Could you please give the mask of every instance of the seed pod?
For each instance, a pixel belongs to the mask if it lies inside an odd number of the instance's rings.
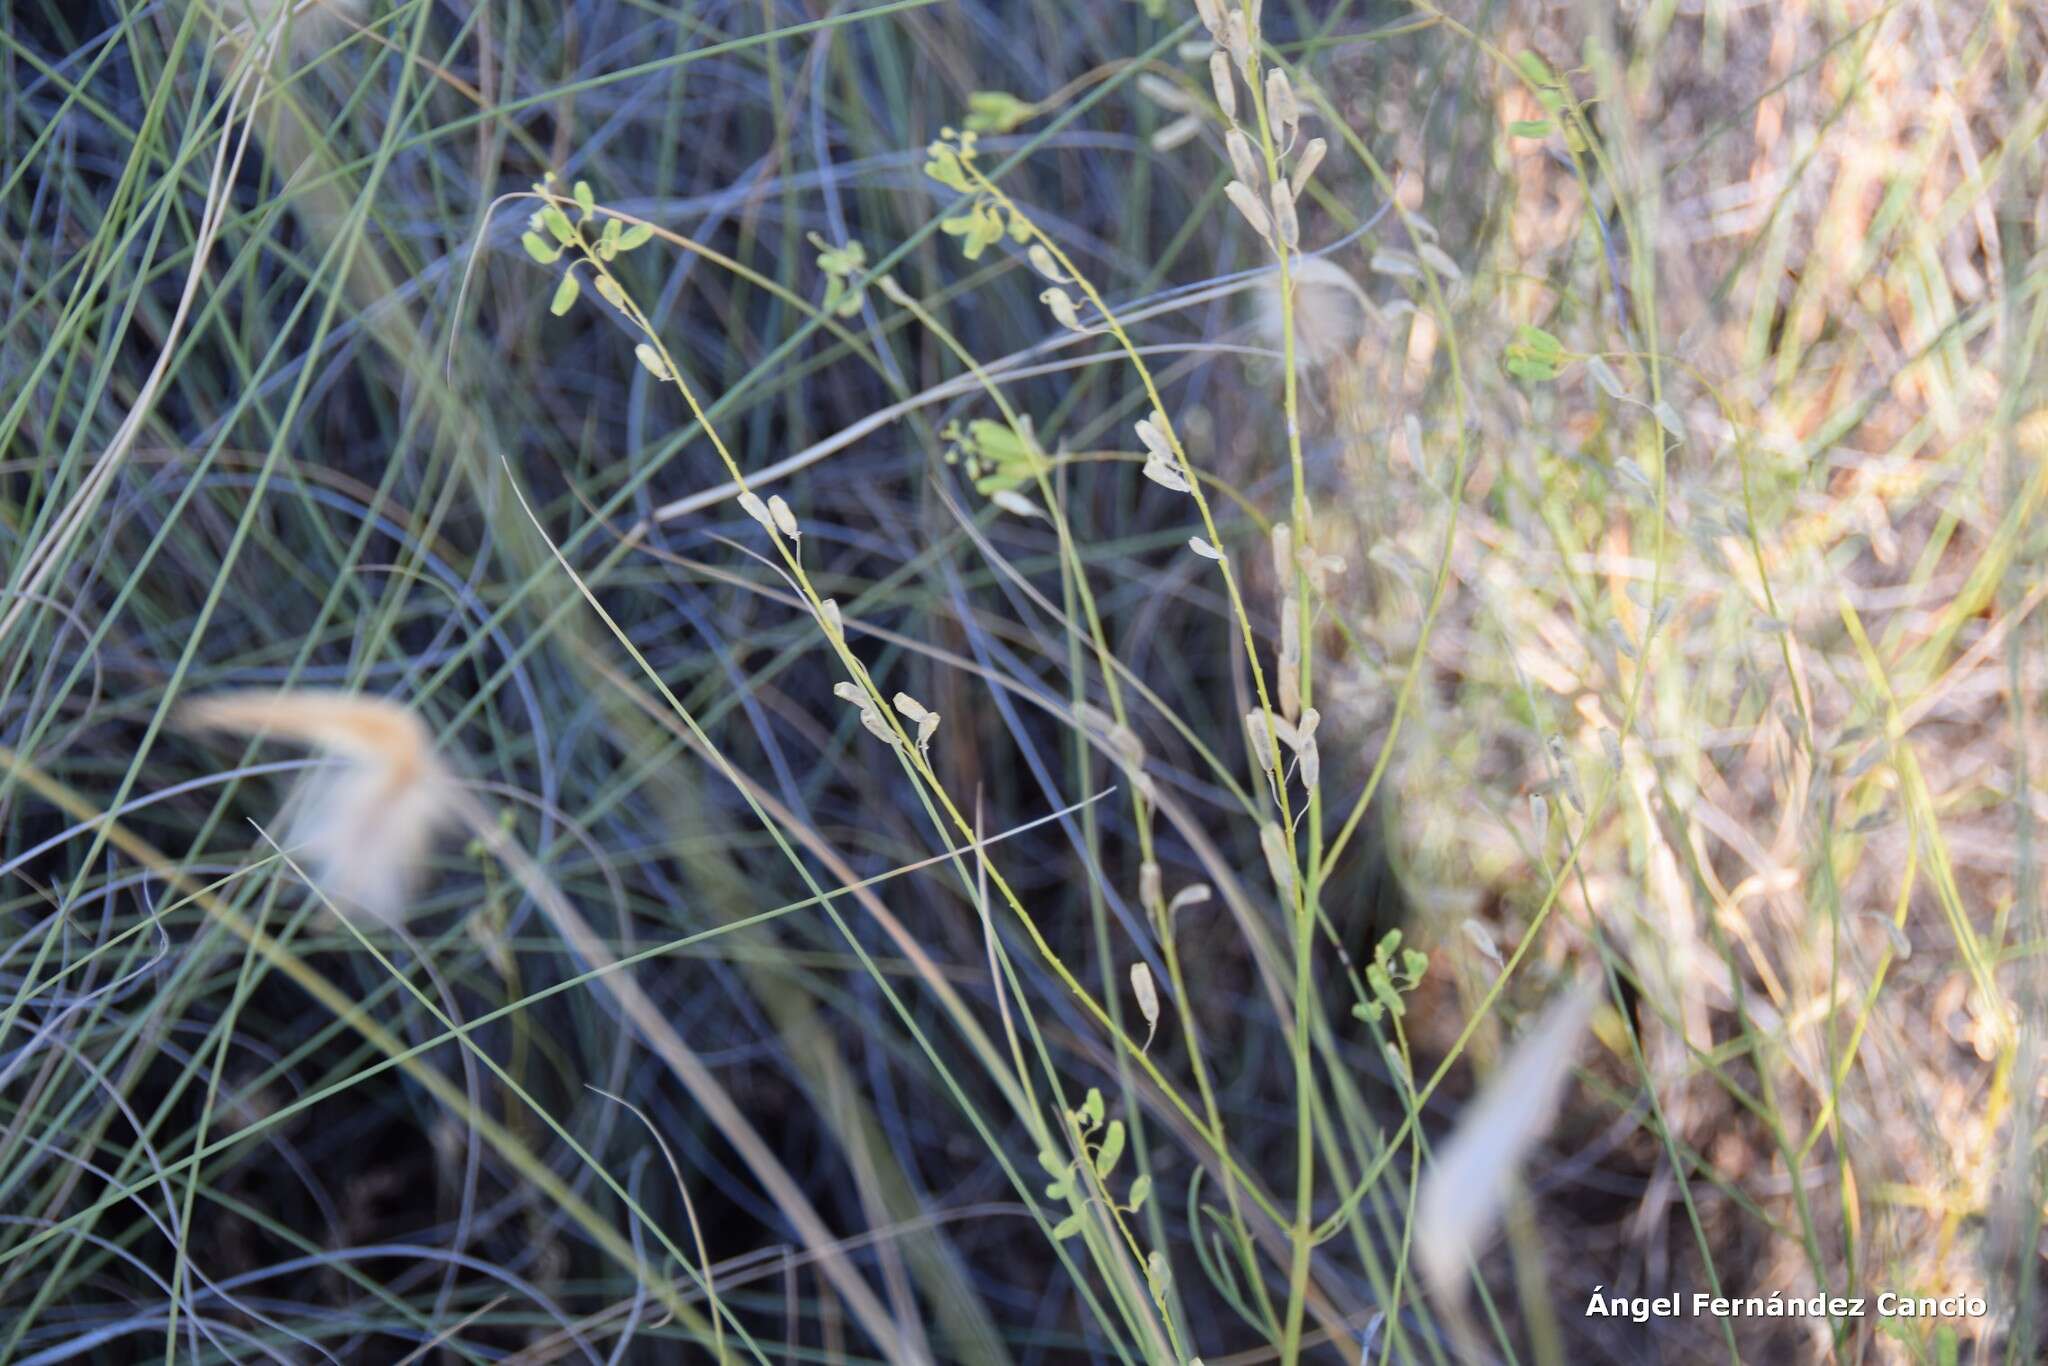
[[[1277,226],[1280,241],[1287,248],[1296,248],[1299,243],[1299,224],[1292,189],[1285,180],[1277,180],[1271,185],[1270,192],[1274,221]]]
[[[1190,491],[1190,484],[1172,463],[1157,456],[1151,456],[1146,460],[1142,471],[1145,477],[1155,483],[1176,492],[1186,493]]]
[[[1290,182],[1292,188],[1297,197],[1304,191],[1309,181],[1327,154],[1328,146],[1326,139],[1319,137],[1310,139],[1299,155]]]
[[[1211,53],[1209,61],[1213,92],[1224,118],[1234,124],[1237,116],[1237,103],[1235,81],[1230,65],[1230,59],[1220,50]]]
[[[1282,714],[1291,720],[1300,713],[1301,624],[1297,597],[1290,594],[1282,600],[1282,640],[1280,653],[1278,690]]]
[[[1163,897],[1163,882],[1161,870],[1156,861],[1147,860],[1141,865],[1139,880],[1139,896],[1141,904],[1150,914],[1159,915],[1166,910]]]
[[[1269,115],[1280,127],[1288,140],[1292,139],[1299,124],[1300,109],[1288,77],[1282,68],[1276,66],[1269,69],[1266,78],[1266,96]]]
[[[1267,712],[1262,711],[1252,711],[1245,714],[1244,723],[1253,757],[1262,770],[1271,772],[1275,750],[1272,730]]]
[[[736,499],[742,509],[773,536],[778,532],[775,520],[767,505],[759,496],[749,490],[740,492]]]
[[[768,501],[768,507],[775,526],[785,535],[794,540],[800,540],[801,534],[797,520],[786,501],[779,495],[773,495]]]
[[[1236,178],[1249,186],[1255,187],[1263,183],[1263,172],[1247,136],[1239,128],[1232,128],[1225,136],[1226,149]]]
[[[1131,964],[1130,975],[1131,984],[1140,1011],[1147,1024],[1148,1030],[1146,1041],[1148,1047],[1156,1030],[1160,1012],[1159,1002],[1155,984],[1148,965],[1141,960]]]
[[[1260,843],[1276,887],[1287,900],[1293,900],[1298,873],[1288,853],[1284,835],[1279,824],[1269,821],[1261,826]]]
[[[1027,260],[1038,273],[1055,283],[1067,283],[1066,279],[1059,270],[1055,261],[1050,252],[1043,243],[1033,242],[1027,250]]]
[[[1085,334],[1088,330],[1080,321],[1076,307],[1070,296],[1064,290],[1054,287],[1041,292],[1039,297],[1060,324],[1071,331]]]
[[[1241,182],[1233,179],[1225,188],[1226,196],[1268,245],[1273,245],[1273,232],[1269,214],[1254,192]]]
[[[1240,69],[1247,67],[1251,56],[1251,34],[1242,12],[1233,10],[1226,15],[1225,30],[1222,41],[1233,63]]]
[[[1155,410],[1149,418],[1139,420],[1133,428],[1150,457],[1172,464],[1173,460],[1172,448],[1164,434],[1167,424],[1164,415]]]

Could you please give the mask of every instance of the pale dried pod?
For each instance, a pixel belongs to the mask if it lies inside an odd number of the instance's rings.
[[[990,501],[1000,509],[1013,515],[1029,519],[1044,519],[1046,515],[1043,510],[1022,494],[1014,490],[996,490],[990,494]]]
[[[1148,457],[1142,468],[1142,472],[1147,479],[1174,492],[1187,493],[1191,491],[1190,483],[1171,462],[1155,455]]]
[[[1298,247],[1300,238],[1299,224],[1293,191],[1287,181],[1276,179],[1270,187],[1269,197],[1271,202],[1273,218],[1281,244],[1290,249]]]
[[[1297,158],[1290,180],[1290,185],[1297,198],[1303,193],[1313,175],[1327,155],[1328,144],[1325,138],[1317,137],[1309,140]]]
[[[1130,981],[1141,1015],[1146,1022],[1148,1030],[1145,1043],[1147,1049],[1156,1032],[1160,1011],[1159,1001],[1155,983],[1147,963],[1140,960],[1133,963],[1130,970]]]
[[[1156,410],[1147,418],[1138,420],[1134,425],[1135,432],[1150,457],[1170,464],[1173,460],[1172,448],[1164,433],[1166,429],[1166,418]]]
[[[749,490],[742,490],[737,496],[737,501],[742,510],[772,535],[776,535],[778,530],[775,520],[766,503],[756,494]]]
[[[1050,251],[1042,242],[1032,242],[1026,252],[1027,260],[1039,274],[1056,284],[1063,284],[1069,282],[1059,269]]]
[[[1273,231],[1269,213],[1255,193],[1242,182],[1233,180],[1224,187],[1226,196],[1259,235],[1269,246],[1273,244]]]
[[[1210,53],[1209,64],[1213,92],[1218,106],[1226,120],[1235,123],[1237,116],[1237,101],[1235,79],[1230,66],[1230,58],[1221,50]]]
[[[779,495],[772,495],[768,501],[768,508],[775,527],[792,540],[800,540],[801,534],[799,524],[786,500]]]
[[[1039,298],[1061,325],[1071,331],[1085,335],[1089,331],[1080,321],[1075,303],[1063,289],[1053,287],[1041,292]]]
[[[1249,139],[1241,129],[1233,127],[1225,135],[1226,150],[1236,178],[1254,188],[1264,182],[1263,172]]]
[[[1256,710],[1245,713],[1244,722],[1252,755],[1262,771],[1272,772],[1275,756],[1274,732],[1269,714],[1262,710]]]
[[[1226,16],[1222,42],[1236,68],[1245,69],[1249,65],[1252,47],[1251,32],[1242,11],[1230,10]]]
[[[1172,151],[1193,140],[1200,133],[1204,122],[1199,115],[1189,114],[1180,116],[1163,125],[1152,134],[1148,144],[1154,152],[1163,153]]]
[[[1177,114],[1197,113],[1199,107],[1198,101],[1191,99],[1187,91],[1177,84],[1147,71],[1139,75],[1133,83],[1139,93],[1162,108]]]
[[[1282,637],[1278,673],[1278,691],[1282,715],[1290,720],[1300,714],[1300,674],[1302,651],[1301,628],[1298,598],[1290,593],[1282,599]]]
[[[1279,824],[1269,821],[1262,825],[1260,832],[1261,848],[1276,887],[1284,898],[1292,901],[1297,883],[1297,870],[1289,854],[1284,833]]]
[[[1275,66],[1268,69],[1266,80],[1266,96],[1269,115],[1281,129],[1286,139],[1291,141],[1299,125],[1300,108],[1290,81],[1284,69]]]

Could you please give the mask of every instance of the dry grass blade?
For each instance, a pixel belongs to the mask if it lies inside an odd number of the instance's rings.
[[[339,762],[312,771],[291,798],[287,845],[307,853],[316,882],[338,906],[396,924],[405,914],[408,897],[437,836],[454,822],[454,782],[434,751],[432,734],[413,711],[394,701],[326,690],[305,689],[286,691],[236,691],[197,698],[180,706],[174,718],[184,728],[287,740],[314,748]]]
[[[1418,1195],[1414,1246],[1420,1270],[1434,1291],[1448,1303],[1458,1300],[1462,1278],[1503,1210],[1516,1170],[1550,1125],[1570,1074],[1571,1062],[1598,998],[1596,984],[1587,980],[1554,1001],[1524,1037],[1510,1050],[1474,1100],[1465,1108],[1449,1141],[1439,1148]]]

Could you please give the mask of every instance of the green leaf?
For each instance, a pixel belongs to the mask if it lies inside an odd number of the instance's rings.
[[[1524,50],[1515,57],[1515,64],[1525,78],[1534,84],[1547,87],[1558,85],[1558,79],[1541,56],[1532,50]]]
[[[1042,1150],[1036,1154],[1037,1160],[1047,1174],[1057,1177],[1065,1176],[1068,1164],[1065,1159],[1050,1150]]]
[[[1127,1198],[1127,1204],[1131,1213],[1135,1214],[1141,1211],[1150,1194],[1153,1180],[1149,1174],[1141,1174],[1131,1184]]]
[[[564,274],[555,290],[549,307],[552,314],[557,317],[565,315],[573,306],[580,294],[580,286],[578,278],[573,269]]]
[[[653,237],[653,227],[643,222],[626,227],[623,231],[618,244],[618,251],[629,252],[643,245]]]
[[[1051,1201],[1062,1201],[1066,1199],[1071,1188],[1070,1182],[1065,1178],[1049,1183],[1044,1188],[1045,1198]]]
[[[603,260],[610,261],[616,255],[624,226],[620,220],[614,218],[607,220],[600,236],[598,247],[598,251]]]
[[[1546,359],[1555,360],[1563,354],[1563,347],[1558,338],[1543,329],[1524,324],[1517,329],[1518,341],[1531,352]]]
[[[1083,1227],[1084,1215],[1077,1211],[1060,1222],[1052,1229],[1052,1236],[1059,1241],[1064,1241],[1080,1233]]]
[[[532,231],[521,236],[521,243],[531,258],[542,264],[553,264],[561,255],[561,248],[547,242]]]
[[[1036,115],[1036,106],[1006,92],[998,91],[974,91],[969,96],[969,111],[963,124],[970,131],[1004,133],[1011,131]]]
[[[929,144],[923,170],[927,176],[961,193],[971,192],[974,187],[967,173],[958,148],[951,142],[940,140]]]
[[[1564,352],[1563,344],[1555,336],[1540,328],[1524,325],[1517,328],[1517,340],[1509,346],[1504,356],[1504,363],[1509,373],[1519,378],[1548,382],[1556,377]]]
[[[1105,1105],[1103,1096],[1099,1088],[1091,1087],[1087,1093],[1081,1112],[1088,1122],[1088,1127],[1092,1129],[1101,1125],[1105,1114]]]
[[[566,246],[576,241],[577,236],[574,228],[567,216],[559,207],[549,203],[542,211],[542,221],[549,233],[555,237],[557,241]]]
[[[1509,130],[1512,135],[1524,138],[1541,139],[1547,137],[1554,127],[1548,119],[1541,120],[1516,120],[1509,125]]]
[[[1095,1156],[1095,1167],[1098,1177],[1107,1179],[1113,1171],[1125,1148],[1126,1137],[1124,1123],[1120,1120],[1112,1120],[1109,1124],[1102,1143]]]
[[[586,217],[594,211],[595,205],[594,194],[587,181],[578,179],[573,186],[573,196],[576,202]]]

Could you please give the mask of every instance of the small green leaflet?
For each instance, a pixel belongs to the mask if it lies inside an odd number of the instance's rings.
[[[1517,378],[1535,381],[1548,381],[1556,378],[1564,353],[1563,345],[1555,336],[1540,328],[1524,325],[1517,329],[1517,338],[1506,350],[1502,361],[1509,373]]]
[[[578,278],[572,269],[563,276],[554,292],[550,305],[550,312],[557,317],[565,315],[573,306],[580,294],[580,286]]]
[[[1127,1135],[1123,1121],[1114,1120],[1109,1123],[1102,1143],[1096,1155],[1095,1166],[1097,1176],[1106,1179],[1113,1171],[1124,1150]]]

